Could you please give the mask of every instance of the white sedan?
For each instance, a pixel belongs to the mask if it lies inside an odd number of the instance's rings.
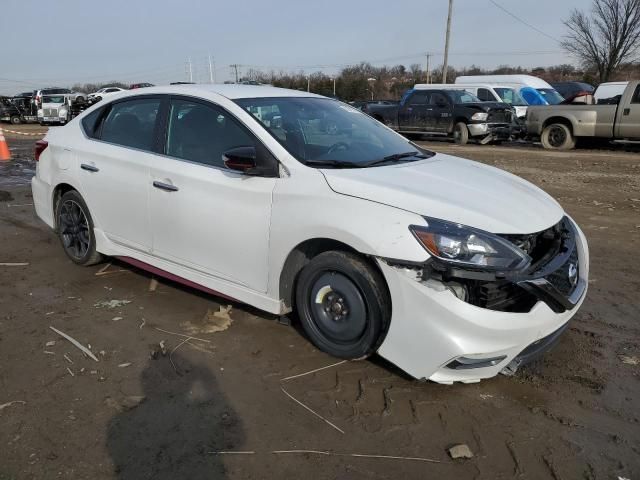
[[[99,89],[95,92],[88,94],[88,98],[92,100],[103,99],[112,95],[115,94],[126,91],[128,91],[124,89],[119,87],[107,87]]]
[[[36,148],[37,171],[31,183],[37,216],[57,232],[67,256],[78,265],[92,265],[109,256],[278,315],[292,314],[317,348],[341,358],[358,359],[377,353],[413,376],[443,383],[476,381],[515,370],[553,345],[585,297],[589,267],[587,243],[581,230],[554,199],[530,183],[498,169],[467,160],[426,151],[349,105],[309,93],[262,86],[226,85],[193,85],[149,88],[125,93],[91,108],[64,127],[50,130]]]

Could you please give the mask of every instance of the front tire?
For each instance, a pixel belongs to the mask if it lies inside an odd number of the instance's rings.
[[[15,115],[11,117],[10,122],[13,125],[19,125],[21,122],[21,120],[19,116]]]
[[[356,254],[338,251],[330,251],[318,255],[311,260],[300,273],[296,288],[296,308],[304,331],[314,345],[321,350],[336,357],[348,359],[357,359],[366,357],[374,353],[382,341],[388,328],[391,316],[391,301],[385,281],[381,273]]]
[[[96,242],[93,222],[87,206],[78,192],[71,190],[62,195],[56,207],[56,220],[57,232],[66,255],[77,265],[88,266],[98,263],[102,260],[102,256],[96,249]]]
[[[541,136],[541,143],[545,149],[568,150],[573,149],[576,144],[576,140],[568,126],[562,123],[554,123],[545,127]]]
[[[463,122],[458,122],[454,127],[453,134],[453,138],[455,143],[459,145],[466,145],[469,140],[469,131],[467,125]]]

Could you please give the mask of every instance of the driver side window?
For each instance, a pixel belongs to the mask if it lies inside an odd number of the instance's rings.
[[[223,157],[224,152],[235,147],[250,146],[255,146],[255,142],[252,136],[236,123],[227,112],[218,107],[188,100],[172,100],[171,104],[166,149],[166,155],[202,164],[221,168],[225,168]]]

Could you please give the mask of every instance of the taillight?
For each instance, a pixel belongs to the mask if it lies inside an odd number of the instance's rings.
[[[44,140],[37,140],[35,144],[34,154],[35,158],[35,161],[39,161],[40,156],[44,150],[48,147],[48,142]]]

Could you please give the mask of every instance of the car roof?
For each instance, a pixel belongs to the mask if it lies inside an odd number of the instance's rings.
[[[148,95],[156,93],[161,94],[182,94],[206,97],[213,95],[220,95],[229,99],[255,98],[268,97],[312,97],[325,98],[309,92],[259,85],[221,84],[190,84],[188,85],[176,85],[148,87],[144,89],[127,90],[118,96],[118,98],[124,98],[129,96]]]

